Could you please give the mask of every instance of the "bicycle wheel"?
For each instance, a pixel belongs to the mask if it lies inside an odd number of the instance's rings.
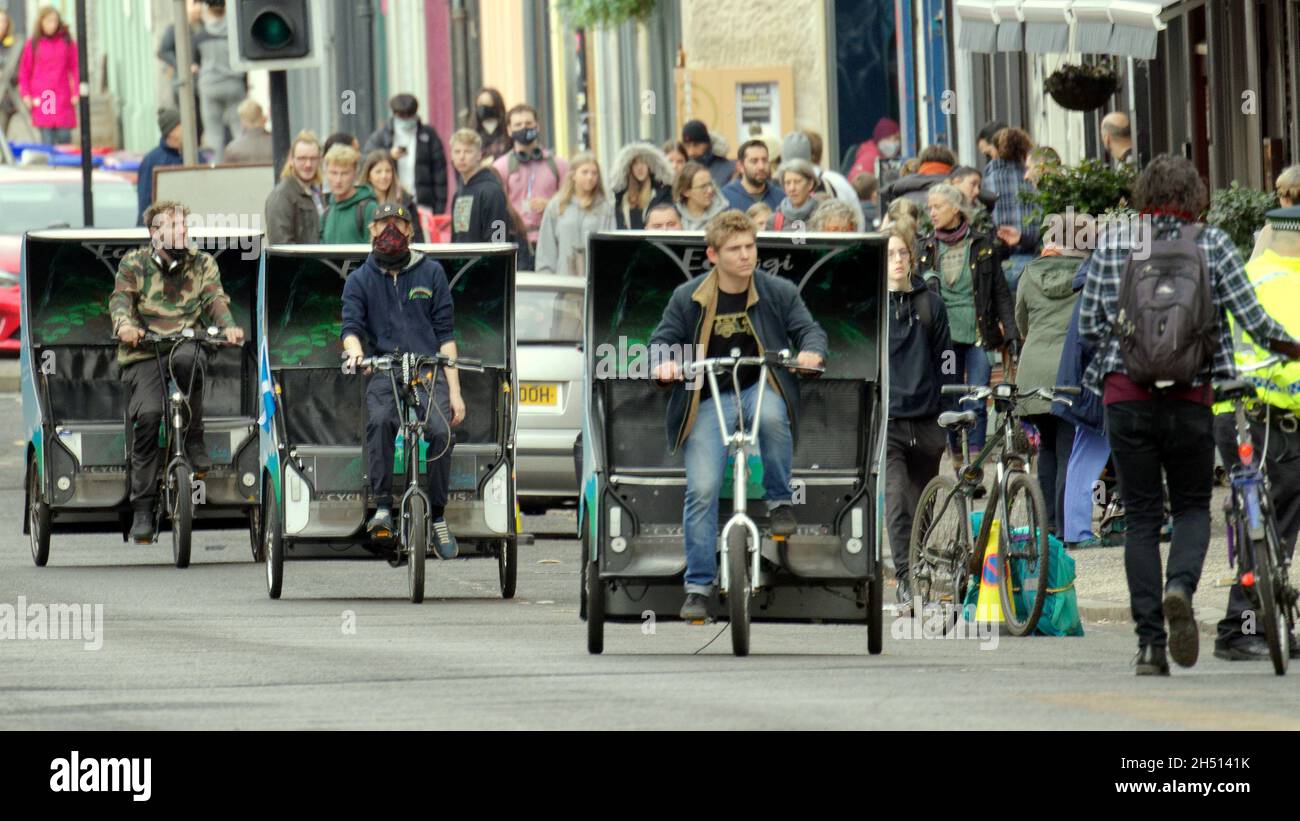
[[[497,553],[500,591],[503,599],[512,599],[516,593],[518,562],[518,545],[516,537],[497,541]]]
[[[749,652],[749,639],[751,582],[748,552],[746,548],[748,531],[744,527],[736,526],[728,533],[727,556],[727,564],[729,576],[729,588],[727,593],[733,654],[739,657],[747,656]]]
[[[42,500],[38,469],[34,461],[29,464],[28,471],[27,494],[29,538],[33,560],[36,566],[43,567],[47,564],[50,544],[50,523],[51,517],[49,505]]]
[[[1238,518],[1238,542],[1244,549],[1245,569],[1253,571],[1255,603],[1258,609],[1257,624],[1263,631],[1276,675],[1286,675],[1290,651],[1290,642],[1288,618],[1289,606],[1285,600],[1286,582],[1280,578],[1282,571],[1281,557],[1282,550],[1271,514],[1263,509],[1257,513],[1262,518],[1264,539],[1249,539],[1248,511],[1251,507],[1243,503]]]
[[[425,590],[425,562],[428,549],[428,520],[425,499],[418,494],[413,493],[409,498],[403,511],[402,548],[406,551],[408,560],[408,575],[409,599],[411,603],[419,604],[423,601]]]
[[[262,553],[265,562],[268,596],[272,599],[280,599],[282,590],[284,557],[284,538],[280,528],[275,498],[271,493],[269,482],[264,486],[261,503],[263,507],[262,524],[263,546]]]
[[[913,596],[919,600],[923,609],[933,605],[951,606],[955,611],[961,607],[964,591],[958,587],[965,566],[964,533],[965,501],[955,494],[956,481],[951,477],[941,475],[934,478],[923,489],[918,502],[909,543],[909,576]]]
[[[1016,471],[1007,480],[1004,515],[999,527],[999,589],[1003,619],[1012,635],[1025,636],[1034,630],[1041,615],[1048,590],[1048,544],[1045,505],[1038,482],[1028,474]]]
[[[169,513],[172,536],[174,564],[178,568],[187,568],[190,562],[193,515],[193,484],[190,468],[182,462],[172,468],[169,480],[171,502]]]
[[[599,564],[595,559],[584,563],[585,572],[587,637],[588,654],[601,654],[603,650],[605,615],[605,591],[599,577]]]

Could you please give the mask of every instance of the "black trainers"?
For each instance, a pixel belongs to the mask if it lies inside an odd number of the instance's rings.
[[[1135,660],[1136,674],[1140,676],[1169,676],[1169,669],[1165,648],[1152,645],[1139,646],[1138,654]]]
[[[796,532],[797,524],[792,505],[788,503],[783,503],[772,509],[769,514],[770,526],[774,536],[790,536]]]
[[[1228,661],[1264,661],[1270,659],[1270,652],[1266,640],[1260,636],[1243,636],[1226,643],[1216,642],[1213,654],[1216,658]]]
[[[1199,649],[1199,636],[1197,624],[1193,616],[1191,596],[1179,586],[1173,586],[1166,591],[1163,601],[1163,610],[1168,626],[1168,655],[1178,664],[1183,667],[1193,667],[1198,659]]]
[[[155,535],[154,518],[152,511],[148,510],[135,510],[134,517],[130,533],[132,541],[138,544],[148,544],[152,543]]]
[[[186,456],[197,478],[205,474],[213,467],[213,463],[206,451],[201,440],[199,441],[189,441],[186,445]]]
[[[685,601],[679,613],[681,619],[688,622],[700,622],[707,621],[709,617],[708,605],[708,599],[705,595],[698,593],[687,593]]]

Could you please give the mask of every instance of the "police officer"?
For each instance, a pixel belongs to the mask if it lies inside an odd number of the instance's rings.
[[[1281,543],[1289,555],[1294,551],[1300,525],[1300,362],[1291,361],[1250,374],[1260,400],[1248,407],[1253,441],[1266,466]],[[1300,333],[1300,239],[1300,206],[1273,210],[1267,213],[1268,224],[1260,235],[1246,272],[1262,307],[1296,338]],[[1225,660],[1268,660],[1267,642],[1249,617],[1252,607],[1240,583],[1231,587],[1226,615],[1219,623],[1214,655]],[[1215,405],[1214,436],[1225,466],[1238,465],[1235,421],[1231,402]],[[1234,360],[1243,367],[1269,357],[1271,353],[1254,345],[1234,325]],[[1290,643],[1292,659],[1300,656],[1294,636]]]

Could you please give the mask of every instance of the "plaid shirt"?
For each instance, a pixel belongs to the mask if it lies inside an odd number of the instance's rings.
[[[1032,184],[1024,179],[1025,169],[1023,165],[1013,164],[1000,158],[989,161],[984,171],[985,187],[997,194],[998,198],[992,209],[993,222],[997,226],[1009,225],[1019,228],[1023,234],[1016,251],[1024,253],[1034,253],[1038,237],[1038,226],[1032,221],[1032,207],[1020,199],[1021,194],[1034,191]]]
[[[1225,311],[1230,310],[1240,326],[1266,348],[1270,339],[1292,341],[1282,326],[1271,318],[1260,305],[1245,271],[1239,252],[1225,232],[1212,226],[1205,226],[1196,242],[1208,263],[1218,309],[1218,342],[1211,364],[1203,369],[1195,384],[1206,384],[1216,379],[1229,379],[1235,376],[1232,333]],[[1104,377],[1111,372],[1125,373],[1119,338],[1112,333],[1113,323],[1119,312],[1118,301],[1128,257],[1128,243],[1122,232],[1106,231],[1098,237],[1098,248],[1080,268],[1086,279],[1081,298],[1079,329],[1082,336],[1099,347],[1097,353],[1084,375],[1083,386],[1100,396]],[[1177,234],[1184,222],[1174,217],[1161,215],[1153,218],[1152,239],[1167,239]]]

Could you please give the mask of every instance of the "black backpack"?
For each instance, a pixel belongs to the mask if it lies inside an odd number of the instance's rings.
[[[1134,259],[1130,251],[1120,290],[1116,328],[1125,369],[1130,379],[1141,386],[1163,388],[1175,384],[1192,384],[1212,357],[1217,318],[1212,279],[1206,259],[1196,243],[1204,226],[1197,224],[1180,228],[1178,238],[1152,241],[1151,255],[1145,260]]]

